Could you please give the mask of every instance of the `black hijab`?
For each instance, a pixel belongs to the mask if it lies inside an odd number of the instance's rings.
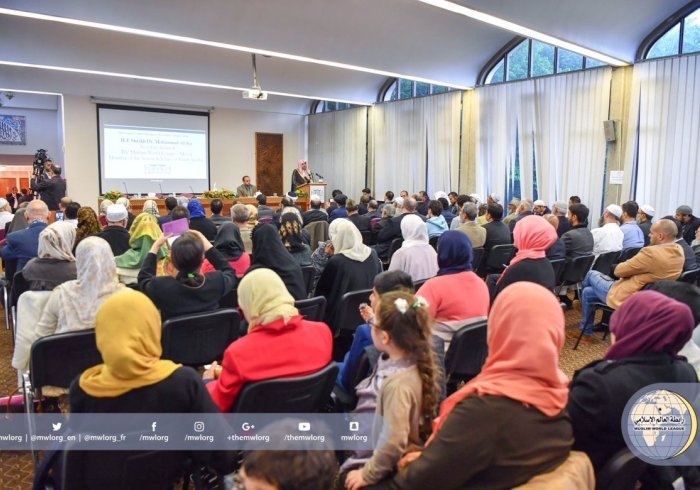
[[[250,271],[260,268],[269,268],[278,274],[285,284],[290,294],[297,300],[303,299],[307,297],[305,285],[301,268],[284,246],[276,227],[270,224],[263,223],[256,226],[252,232],[252,240],[253,248]]]
[[[238,227],[231,222],[226,222],[220,226],[214,241],[214,247],[228,260],[238,260],[246,250]]]
[[[280,221],[280,227],[279,232],[285,247],[291,253],[303,252],[305,249],[305,245],[303,239],[302,226],[296,213],[286,213],[281,216]]]

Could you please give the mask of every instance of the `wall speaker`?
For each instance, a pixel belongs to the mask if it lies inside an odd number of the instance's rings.
[[[604,121],[603,120],[605,138],[607,142],[612,142],[616,141],[616,122],[613,120],[608,120]]]

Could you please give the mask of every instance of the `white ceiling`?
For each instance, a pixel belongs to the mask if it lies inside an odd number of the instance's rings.
[[[0,7],[142,29],[344,63],[464,86],[473,86],[481,68],[515,34],[414,0],[140,0],[103,1],[89,0],[0,0]],[[0,61],[59,66],[248,88],[252,84],[251,55],[239,51],[152,38],[40,20],[0,15]],[[649,31],[687,2],[676,0],[458,0],[463,4],[627,61],[633,61],[637,47]],[[244,101],[238,91],[167,84],[160,82],[51,71],[0,65],[0,87],[173,103],[179,103],[303,114],[309,111],[310,100],[270,95],[268,102]],[[373,103],[386,76],[278,58],[257,56],[258,76],[264,90]]]

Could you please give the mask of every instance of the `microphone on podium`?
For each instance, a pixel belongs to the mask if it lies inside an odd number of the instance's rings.
[[[158,183],[161,195],[165,194],[163,192],[162,185],[159,183]]]
[[[125,190],[125,194],[128,196],[129,195],[126,183],[127,182],[123,181],[123,185]]]

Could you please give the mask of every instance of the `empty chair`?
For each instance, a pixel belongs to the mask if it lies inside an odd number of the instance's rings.
[[[188,366],[201,366],[223,358],[223,353],[230,344],[238,338],[240,327],[240,317],[237,311],[233,309],[227,308],[212,311],[180,316],[171,318],[164,322],[161,341],[163,349],[162,358],[171,360]]]
[[[403,242],[403,238],[395,238],[391,243],[389,253],[389,259],[391,259],[391,257],[395,252],[401,248]]]
[[[634,490],[638,481],[649,465],[638,458],[628,449],[624,448],[619,451],[608,460],[598,473],[596,487],[597,490]]]
[[[502,272],[510,262],[515,254],[515,247],[510,244],[494,245],[487,255],[485,265],[487,272]]]
[[[696,269],[694,270],[690,270],[682,273],[678,280],[684,282],[691,284],[695,284],[700,276],[700,269]]]
[[[562,272],[559,285],[562,287],[571,285],[575,285],[580,299],[581,295],[581,284],[596,258],[592,255],[583,255],[575,258],[567,262]]]
[[[303,376],[285,378],[269,379],[246,384],[242,389],[231,412],[238,413],[312,413],[319,412],[325,409],[329,402],[331,393],[338,373],[338,366],[332,362],[318,372]]]
[[[564,270],[566,263],[566,259],[557,259],[555,260],[550,260],[550,263],[554,272],[555,282],[557,285],[561,283],[561,276]]]
[[[331,326],[334,336],[338,336],[342,330],[353,332],[358,325],[364,323],[359,311],[360,303],[369,303],[369,296],[372,292],[371,288],[365,290],[353,291],[346,293],[342,296],[338,306],[338,315],[335,317],[340,320]]]
[[[482,247],[473,248],[472,270],[477,271],[481,265],[485,256],[485,249]]]
[[[362,236],[362,242],[366,245],[371,245],[372,243],[372,232],[369,230],[360,230],[360,232]]]
[[[596,258],[591,270],[595,270],[607,275],[611,274],[613,264],[615,264],[620,256],[621,252],[617,251],[613,251],[611,252],[603,253]]]
[[[322,295],[317,297],[295,301],[294,305],[298,310],[300,315],[304,316],[305,319],[312,321],[322,322],[325,314],[326,304],[326,299]]]
[[[455,391],[461,382],[467,382],[479,374],[488,354],[487,339],[487,320],[465,325],[454,334],[445,357],[445,371],[448,396]]]
[[[306,286],[307,295],[313,294],[314,282],[315,270],[313,266],[303,266],[301,267],[303,278],[304,278],[304,282]]]

